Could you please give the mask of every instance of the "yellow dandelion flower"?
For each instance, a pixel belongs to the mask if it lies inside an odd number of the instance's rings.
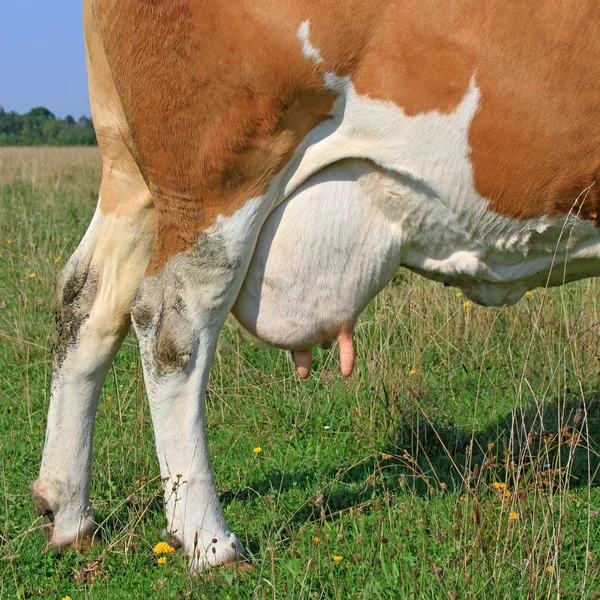
[[[8,245],[9,244],[11,244],[14,242],[12,241],[14,240],[11,239],[7,240]]]
[[[530,297],[534,295],[533,294],[531,291],[526,291],[525,294],[526,297]]]
[[[28,276],[29,279],[35,279],[36,277],[36,273],[30,273]]]
[[[262,453],[262,448],[260,447],[256,447],[253,449],[253,453],[258,455],[258,454]]]
[[[546,573],[551,574],[554,572],[554,569],[552,565],[548,565],[546,568]]]
[[[72,600],[70,596],[66,596],[61,599],[63,600]]]
[[[512,492],[508,490],[507,489],[504,493],[504,497],[507,499],[511,498],[512,494]]]
[[[460,291],[456,293],[456,297],[459,298],[461,298],[463,295],[464,294]]]
[[[314,543],[318,543],[320,541],[319,537],[316,536],[312,538],[312,540]]]
[[[519,519],[519,513],[515,512],[511,512],[509,515],[509,519],[510,521],[514,521]]]
[[[166,556],[161,556],[161,557],[157,559],[158,564],[160,565],[165,564],[167,560]]]
[[[155,554],[169,554],[175,552],[175,548],[173,547],[169,544],[166,542],[162,541],[160,542],[159,542],[155,545],[153,550]]]
[[[63,259],[61,258],[63,257],[59,256],[54,259],[55,264],[56,263],[58,263]]]
[[[334,561],[338,563],[342,561],[343,560],[343,556],[334,555],[333,557],[332,557]]]
[[[13,410],[13,406],[9,406],[8,408],[8,412],[11,413],[12,413],[14,409]]]
[[[464,304],[464,306],[466,309],[470,309],[473,305],[471,301],[467,300]]]
[[[411,369],[408,374],[410,375],[408,376],[413,376],[417,374],[417,371],[415,369]]]
[[[492,482],[492,487],[497,490],[502,490],[506,488],[506,483],[500,482],[494,482],[493,484]]]

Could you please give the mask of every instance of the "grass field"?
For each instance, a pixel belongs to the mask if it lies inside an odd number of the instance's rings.
[[[153,550],[165,525],[159,474],[135,337],[128,337],[103,390],[96,428],[92,499],[104,540],[87,555],[48,550],[26,486],[36,476],[42,449],[50,380],[53,327],[53,281],[82,236],[93,213],[98,186],[99,156],[97,149],[6,149],[0,151],[0,598],[337,598],[491,599],[496,598],[600,598],[600,502],[598,444],[600,437],[600,322],[598,281],[590,280],[549,291],[537,290],[512,309],[484,309],[471,305],[455,291],[402,271],[369,307],[357,327],[358,364],[353,376],[342,380],[334,350],[317,352],[309,380],[300,383],[286,353],[264,346],[228,321],[214,362],[207,402],[209,435],[215,472],[228,523],[249,550],[252,570],[242,573],[217,568],[207,576],[189,577],[185,559],[176,552],[160,565]]]

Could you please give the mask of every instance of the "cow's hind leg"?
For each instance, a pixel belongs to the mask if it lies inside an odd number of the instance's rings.
[[[57,546],[77,546],[94,532],[95,527],[89,505],[93,430],[98,398],[108,369],[130,326],[130,307],[146,268],[154,237],[154,216],[151,196],[133,161],[128,159],[113,160],[105,155],[98,207],[86,235],[64,268],[57,283],[57,328],[53,356],[53,377],[45,443],[39,478],[31,486],[38,513],[47,515],[53,523],[51,544]]]
[[[165,498],[169,535],[192,559],[192,568],[197,571],[208,566],[237,561],[244,553],[243,546],[226,525],[221,509],[212,472],[206,436],[205,413],[205,392],[212,360],[220,329],[238,293],[264,215],[260,200],[253,200],[230,217],[220,217],[202,233],[190,249],[172,257],[154,274],[144,279],[132,308],[133,321],[140,344],[160,467],[165,487]]]

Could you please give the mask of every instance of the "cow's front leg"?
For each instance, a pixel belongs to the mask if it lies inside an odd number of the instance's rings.
[[[39,478],[30,485],[38,513],[47,515],[53,524],[50,540],[51,545],[77,547],[94,533],[95,525],[89,503],[94,423],[98,400],[107,371],[130,326],[130,307],[142,279],[151,251],[154,234],[153,210],[150,195],[141,178],[128,186],[124,196],[107,174],[103,179],[103,198],[126,202],[131,214],[118,217],[102,210],[102,200],[84,239],[65,267],[58,280],[56,301],[57,327],[53,359],[53,376],[45,442]]]
[[[133,321],[140,345],[160,467],[164,483],[169,536],[192,558],[192,568],[198,570],[239,560],[244,554],[243,546],[225,523],[217,493],[208,450],[205,417],[205,393],[211,364],[220,329],[238,293],[255,241],[255,233],[260,221],[255,214],[248,216],[246,208],[230,217],[221,218],[199,236],[192,248],[170,258],[153,274],[144,279],[132,308]]]

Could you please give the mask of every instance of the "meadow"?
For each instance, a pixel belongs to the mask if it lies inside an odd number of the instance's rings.
[[[588,280],[555,289],[533,291],[514,308],[488,309],[474,306],[456,291],[402,270],[367,309],[356,329],[358,360],[354,374],[346,380],[340,377],[336,349],[316,351],[310,379],[299,381],[287,353],[267,347],[229,321],[222,331],[207,397],[207,417],[213,464],[227,521],[249,550],[250,570],[217,569],[195,578],[187,574],[187,560],[177,552],[160,557],[153,551],[165,526],[161,485],[136,340],[128,336],[102,392],[95,435],[92,500],[103,538],[87,555],[46,548],[43,519],[37,518],[26,485],[38,475],[50,388],[54,279],[85,231],[96,204],[100,157],[97,148],[0,148],[0,598],[134,598],[471,599],[600,598],[600,503],[598,442],[600,438],[600,321],[598,280]]]

